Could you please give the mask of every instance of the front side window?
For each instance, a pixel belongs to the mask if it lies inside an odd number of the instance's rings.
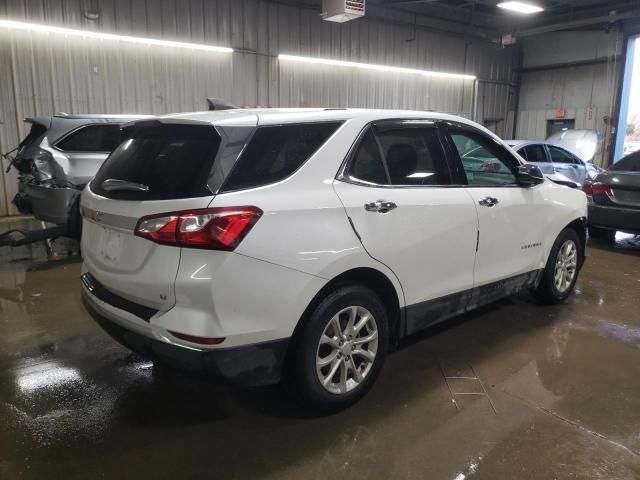
[[[556,163],[575,164],[577,163],[574,157],[570,154],[562,149],[557,147],[549,146],[549,151],[551,158],[552,162]]]
[[[328,139],[340,126],[342,122],[325,122],[321,123],[295,124],[258,127],[256,131],[225,182],[222,191],[229,191],[252,188],[278,182],[289,176],[305,163]]]
[[[486,137],[480,133],[464,130],[450,130],[450,135],[460,159],[469,185],[480,186],[498,186],[516,184],[516,175],[519,165],[518,161],[493,139]]]
[[[55,145],[60,150],[68,152],[110,152],[114,150],[122,140],[121,131],[119,125],[111,124],[104,124],[102,125],[92,125],[83,127],[69,134]]]
[[[519,152],[528,162],[548,162],[548,161],[543,145],[529,145],[522,148]]]

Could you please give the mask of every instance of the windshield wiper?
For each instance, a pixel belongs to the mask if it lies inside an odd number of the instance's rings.
[[[149,191],[150,188],[146,185],[129,181],[117,179],[107,179],[101,183],[101,187],[106,191],[145,191],[143,192]]]

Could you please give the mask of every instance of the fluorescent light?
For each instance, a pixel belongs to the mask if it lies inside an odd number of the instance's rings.
[[[472,75],[431,71],[383,65],[369,64],[356,62],[298,56],[283,54],[278,55],[279,60],[287,60],[307,63],[338,66],[359,68],[364,69],[400,73],[413,74],[443,78],[452,78],[468,80],[475,80],[476,76]]]
[[[523,14],[530,14],[542,12],[544,9],[537,5],[525,2],[515,1],[508,1],[497,4],[497,7]]]
[[[234,49],[230,48],[201,44],[154,39],[142,37],[129,36],[98,32],[66,28],[47,25],[19,22],[4,19],[0,19],[0,26],[5,28],[46,33],[51,33],[63,35],[69,37],[75,37],[88,38],[100,40],[107,40],[146,45],[188,49],[227,53],[232,53]]]

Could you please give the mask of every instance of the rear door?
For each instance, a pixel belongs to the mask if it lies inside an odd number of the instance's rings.
[[[463,188],[454,188],[437,127],[432,121],[384,121],[368,127],[361,136],[344,171],[335,183],[335,189],[343,203],[356,231],[369,254],[392,269],[402,285],[407,305],[428,307],[416,321],[426,323],[409,325],[409,329],[417,329],[447,313],[441,310],[429,312],[427,301],[472,288],[477,228],[477,215],[472,201]],[[455,297],[448,306],[441,302],[437,308],[445,308],[450,313],[461,311],[465,305]]]
[[[520,163],[501,143],[480,130],[464,125],[449,123],[448,128],[450,150],[461,164],[467,191],[477,208],[479,224],[478,247],[475,263],[474,286],[481,286],[520,275],[539,268],[542,251],[542,242],[547,217],[550,213],[540,187],[520,187],[516,181],[516,174]],[[502,296],[507,286],[503,285],[494,292],[497,297]],[[492,300],[485,297],[483,301]]]
[[[82,250],[86,269],[106,288],[127,299],[158,310],[167,310],[175,304],[174,283],[180,260],[180,247],[158,244],[134,235],[136,224],[142,216],[207,207],[214,195],[208,185],[222,138],[212,125],[168,125],[148,121],[138,123],[125,131],[126,140],[118,146],[100,169],[97,175],[84,192],[82,200],[83,224]],[[121,180],[129,183],[122,189],[111,189],[107,180]],[[137,184],[147,187],[138,189],[133,187]]]

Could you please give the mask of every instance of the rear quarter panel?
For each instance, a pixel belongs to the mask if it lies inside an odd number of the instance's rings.
[[[368,121],[365,120],[348,120],[338,130],[303,166],[292,175],[280,182],[262,187],[241,191],[218,194],[211,202],[211,207],[253,205],[263,210],[264,214],[236,250],[237,253],[279,265],[322,278],[327,281],[353,268],[369,267],[383,272],[394,285],[401,305],[405,302],[400,284],[391,270],[368,255],[351,226],[343,205],[333,188],[333,182],[342,162],[358,134]]]

